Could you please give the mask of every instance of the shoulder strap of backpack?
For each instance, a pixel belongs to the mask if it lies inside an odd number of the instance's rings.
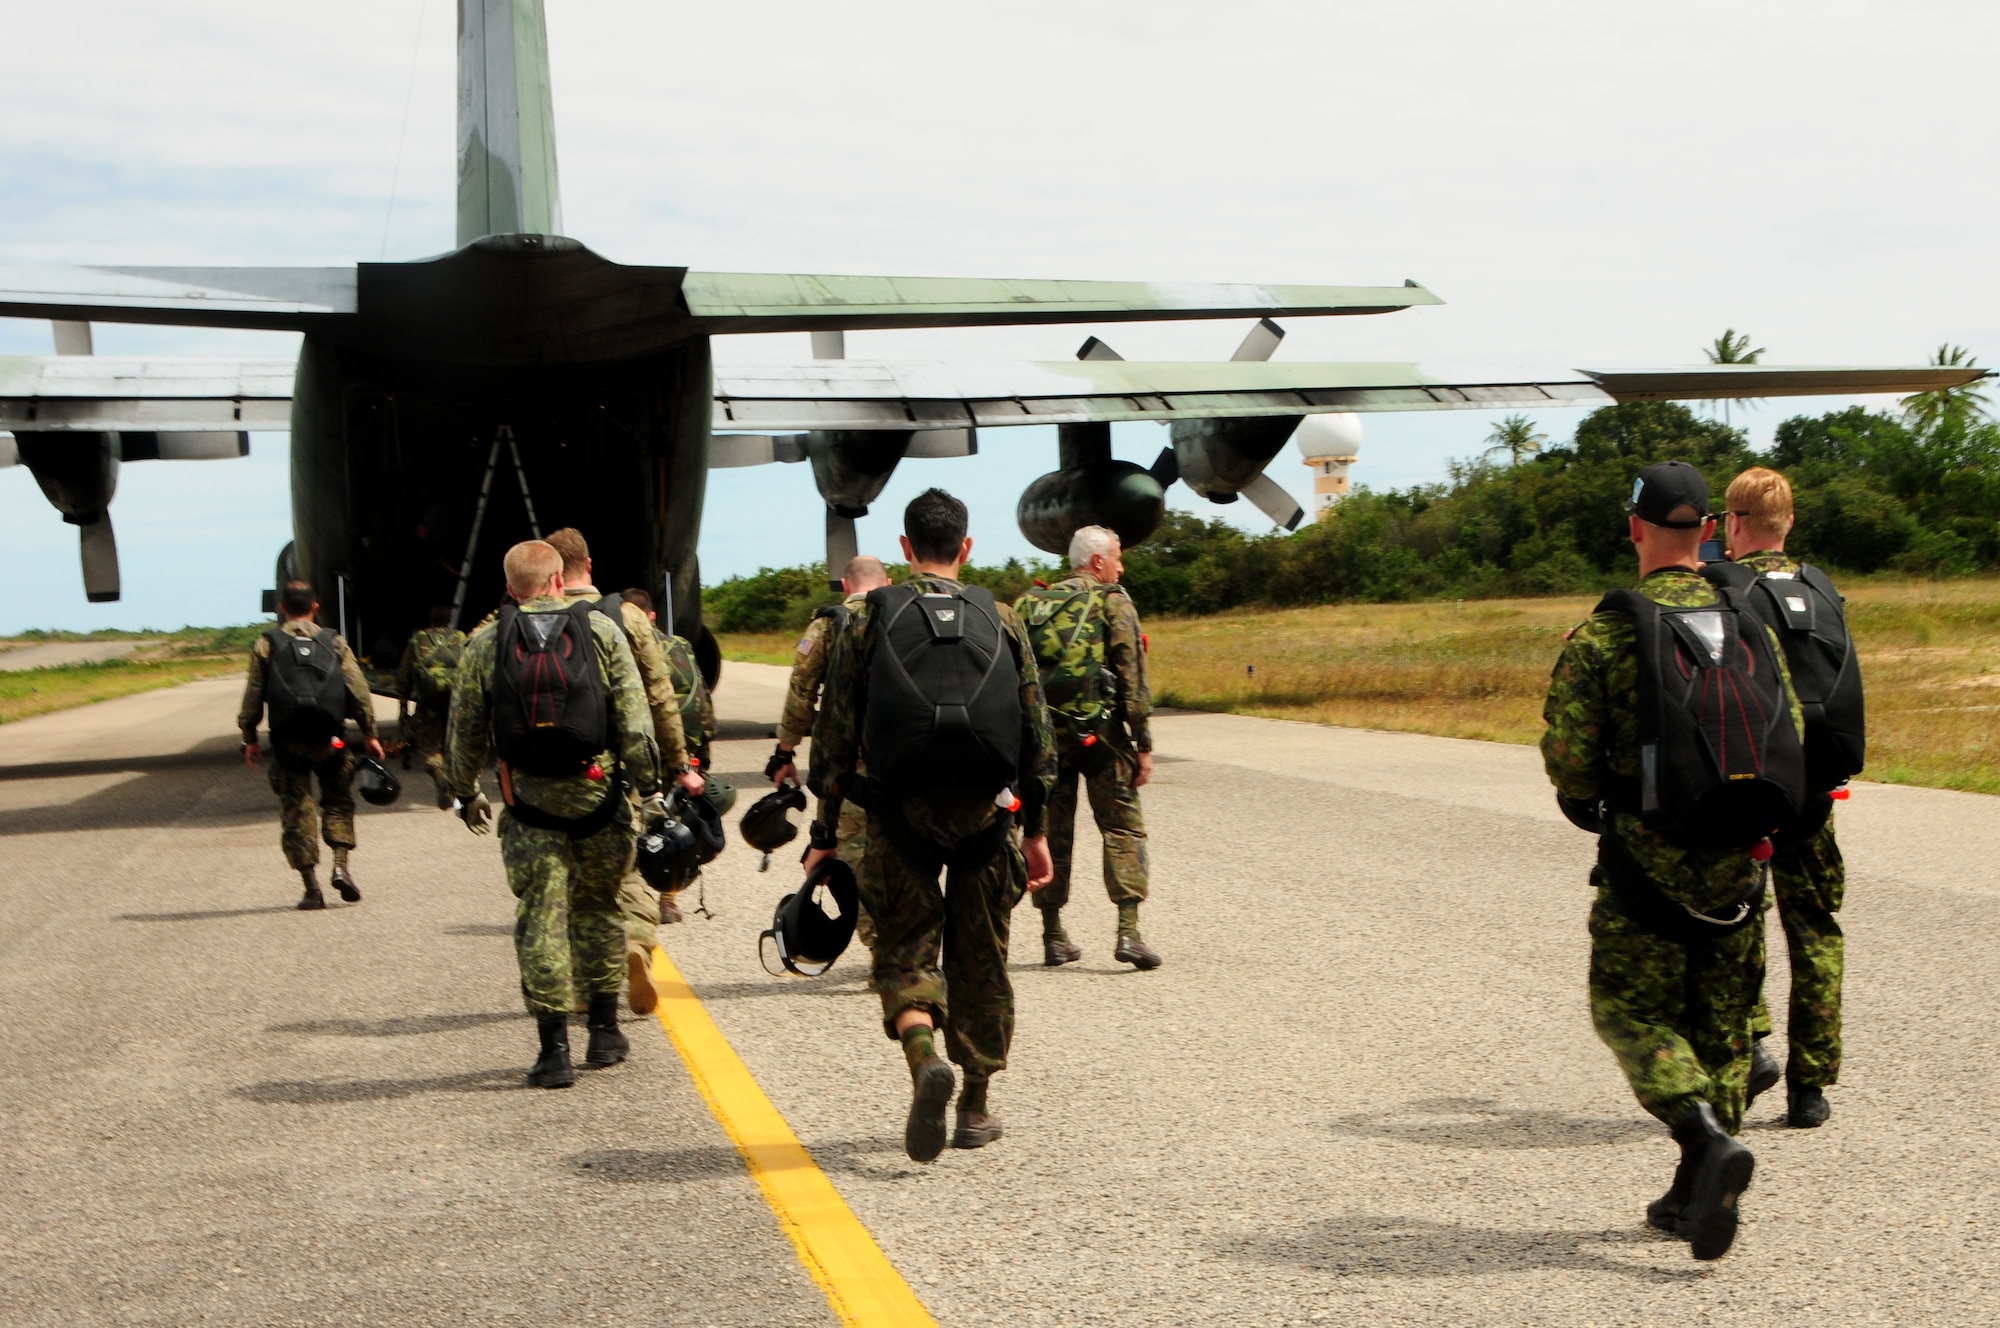
[[[603,614],[623,629],[622,609],[624,602],[622,596],[616,593],[604,595],[588,605],[590,609]]]
[[[1819,568],[1813,565],[1801,563],[1797,574],[1798,578],[1825,598],[1844,622],[1844,599],[1827,575]]]
[[[1700,575],[1714,585],[1746,589],[1757,582],[1759,574],[1752,569],[1735,562],[1727,560],[1707,563],[1701,568]]]
[[[837,635],[845,631],[851,619],[851,611],[844,602],[839,604],[820,606],[813,614],[814,619],[828,618],[833,623],[832,632]]]

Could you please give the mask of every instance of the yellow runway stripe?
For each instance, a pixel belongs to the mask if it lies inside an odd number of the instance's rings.
[[[663,949],[655,948],[652,972],[660,996],[657,1015],[683,1059],[701,1095],[744,1158],[784,1231],[843,1323],[861,1328],[935,1327],[936,1323],[829,1181],[749,1072]]]

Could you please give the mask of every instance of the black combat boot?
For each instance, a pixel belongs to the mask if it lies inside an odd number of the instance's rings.
[[[1688,1200],[1698,1151],[1691,1151],[1688,1145],[1683,1144],[1672,1182],[1667,1192],[1647,1205],[1646,1218],[1648,1225],[1671,1235],[1679,1236],[1679,1224]]]
[[[1139,970],[1157,969],[1162,964],[1162,957],[1135,933],[1118,935],[1113,958],[1119,962],[1129,963]]]
[[[540,1057],[525,1077],[529,1085],[550,1089],[570,1087],[576,1082],[576,1074],[571,1062],[567,1036],[568,1020],[566,1015],[540,1016],[537,1021],[540,1043]]]
[[[1690,1169],[1688,1192],[1676,1233],[1689,1241],[1694,1258],[1709,1261],[1723,1256],[1731,1247],[1739,1224],[1739,1198],[1751,1182],[1754,1169],[1753,1153],[1724,1130],[1709,1103],[1703,1102],[1687,1109],[1672,1125],[1672,1134],[1683,1150],[1683,1165]]]
[[[1782,1066],[1769,1051],[1762,1037],[1753,1039],[1751,1068],[1747,1083],[1746,1109],[1762,1094],[1777,1084],[1783,1076]]]
[[[956,1079],[948,1063],[941,1057],[929,1055],[912,1067],[913,1098],[906,1124],[905,1139],[906,1153],[913,1161],[933,1162],[943,1150],[947,1141],[946,1110],[956,1086]]]
[[[595,1067],[609,1066],[625,1060],[630,1048],[629,1039],[618,1028],[619,992],[591,993],[587,1016],[589,1039],[585,1060],[588,1065]]]
[[[1044,937],[1044,964],[1049,967],[1057,967],[1076,962],[1082,958],[1083,953],[1080,948],[1063,935]]]
[[[299,870],[304,886],[304,893],[296,908],[302,911],[326,909],[327,903],[316,878],[316,870],[310,866]]]
[[[1816,1128],[1824,1123],[1830,1117],[1831,1107],[1822,1090],[1816,1087],[1803,1087],[1796,1084],[1788,1084],[1788,1110],[1787,1123],[1794,1128]]]
[[[343,900],[349,903],[360,902],[361,893],[348,867],[342,863],[334,866],[331,873],[331,881]]]

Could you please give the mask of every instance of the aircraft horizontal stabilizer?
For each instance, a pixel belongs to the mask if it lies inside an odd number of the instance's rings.
[[[0,265],[0,316],[79,321],[103,321],[301,331],[330,316],[357,311],[357,270],[354,266],[321,268],[203,268]]]
[[[0,357],[0,429],[42,432],[223,432],[288,430],[295,365],[289,360],[232,360],[59,356],[55,357]]]
[[[940,327],[1215,318],[1374,314],[1443,302],[1415,282],[1399,286],[1320,286],[726,273],[687,272],[681,283],[688,314],[708,332],[722,333]]]
[[[1288,416],[1316,413],[1594,406],[1637,400],[1752,398],[1785,395],[1851,395],[1918,392],[1975,381],[1985,370],[1929,367],[1817,368],[1750,366],[1746,368],[1618,371],[1445,370],[1405,363],[1167,362],[1090,359],[1065,361],[963,363],[835,361],[719,367],[715,370],[717,429],[943,429],[1113,421]]]

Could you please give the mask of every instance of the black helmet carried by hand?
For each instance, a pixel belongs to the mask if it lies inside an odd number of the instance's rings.
[[[713,860],[726,847],[726,838],[720,814],[705,796],[691,794],[676,784],[670,796],[670,806],[674,815],[692,831],[697,849],[695,866],[699,867]]]
[[[806,795],[796,784],[787,780],[781,787],[760,799],[746,811],[739,824],[739,831],[746,844],[768,858],[771,853],[794,840],[798,834],[798,827],[788,818],[791,811],[803,811],[806,805]],[[760,865],[760,871],[769,865],[767,861]]]
[[[837,858],[828,857],[813,868],[798,891],[784,896],[775,910],[772,928],[759,935],[760,962],[774,977],[786,972],[799,976],[817,976],[826,972],[844,951],[855,932],[859,908],[858,890],[852,868]],[[773,969],[763,952],[766,941],[775,945],[781,968]],[[829,897],[839,913],[829,916],[823,900]],[[801,965],[817,965],[811,970]]]
[[[649,886],[665,894],[683,889],[696,871],[697,848],[694,834],[685,823],[675,817],[666,817],[643,828],[637,839],[636,852],[636,867]]]
[[[395,802],[401,793],[401,784],[386,766],[371,757],[363,756],[359,761],[358,792],[365,801],[375,806],[386,806]]]

